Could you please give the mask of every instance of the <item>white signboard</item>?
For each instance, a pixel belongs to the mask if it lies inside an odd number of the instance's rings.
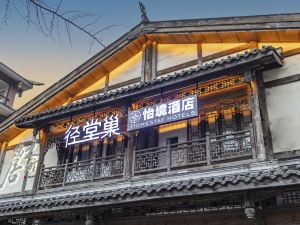
[[[119,124],[119,120],[118,115],[113,116],[113,115],[109,117],[104,118],[103,127],[102,126],[102,122],[98,122],[98,119],[89,121],[88,123],[87,121],[85,126],[73,126],[71,125],[66,132],[64,137],[65,141],[65,147],[69,147],[68,146],[86,142],[93,140],[102,139],[106,137],[110,137],[113,135],[119,135],[120,133]]]
[[[172,101],[165,103],[158,104],[132,111],[129,111],[128,119],[128,123],[127,130],[129,131],[147,127],[166,123],[173,122],[198,116],[198,106],[197,95],[193,95],[188,97]]]

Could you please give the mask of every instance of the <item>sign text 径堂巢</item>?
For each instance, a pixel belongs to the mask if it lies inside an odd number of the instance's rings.
[[[197,95],[193,95],[182,99],[175,100],[165,103],[156,104],[152,106],[147,107],[131,111],[129,111],[128,116],[128,123],[127,130],[129,131],[156,125],[177,121],[194,117],[198,116],[198,112]]]
[[[114,116],[110,116],[104,119],[103,128],[102,132],[100,129],[102,127],[102,123],[97,120],[98,119],[89,121],[91,122],[86,122],[86,126],[73,126],[71,125],[66,132],[64,137],[65,141],[65,147],[76,144],[107,137],[111,137],[113,135],[119,135],[120,133],[119,124],[119,120],[118,115]]]

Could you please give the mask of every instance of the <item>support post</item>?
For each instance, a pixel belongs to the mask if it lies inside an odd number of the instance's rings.
[[[247,218],[247,219],[251,220],[254,225],[264,225],[263,210],[261,206],[256,206],[256,203],[255,194],[253,191],[249,191],[249,190],[244,193],[244,202],[245,210],[244,208],[245,215]]]
[[[96,158],[94,154],[92,157],[92,173],[91,182],[93,182],[95,178],[96,164]]]
[[[34,139],[38,138],[40,143],[40,147],[38,163],[37,168],[35,174],[36,174],[34,179],[33,186],[33,192],[35,192],[37,191],[39,187],[38,188],[41,173],[42,167],[44,160],[44,158],[46,150],[47,135],[45,134],[47,133],[45,130],[41,129],[39,129],[38,132],[34,138]]]
[[[260,107],[259,100],[258,92],[258,88],[256,80],[256,78],[252,72],[251,69],[246,69],[248,70],[244,71],[245,80],[250,86],[250,97],[249,102],[252,114],[252,118],[253,130],[255,142],[257,157],[258,160],[262,161],[266,160],[266,153],[264,141],[264,136],[262,127],[262,123]]]
[[[65,186],[67,176],[68,162],[69,159],[66,159],[65,165],[64,168],[63,182],[62,186]]]
[[[265,89],[263,81],[263,77],[261,73],[259,75],[258,73],[256,78],[257,82],[258,90],[259,101],[261,107],[262,119],[262,126],[264,134],[264,137],[266,149],[266,158],[269,159],[274,159],[273,150],[272,134],[271,133],[269,117],[267,104],[266,99]]]
[[[108,72],[105,76],[105,83],[104,90],[105,92],[108,91],[109,81],[109,74]]]
[[[2,170],[2,169],[6,153],[6,149],[8,145],[8,142],[3,142],[1,146],[0,153],[0,175]]]
[[[125,155],[125,178],[129,178],[133,176],[134,174],[134,170],[133,172],[134,167],[133,162],[134,153],[135,139],[135,133],[134,131],[130,131],[128,137],[128,146],[127,151]]]
[[[250,41],[249,44],[249,48],[252,49],[258,49],[258,47],[259,47],[257,42],[255,41]]]
[[[167,155],[166,157],[167,169],[168,173],[171,169],[172,161],[172,157],[171,153],[172,155],[171,149],[171,145],[170,140],[168,140],[167,145],[167,149],[166,153]]]
[[[142,73],[141,81],[150,81],[153,75],[152,72],[152,59],[153,55],[152,43],[149,39],[143,46],[142,55]]]
[[[146,46],[148,45],[144,44],[143,43],[142,50],[142,61],[141,76],[141,82],[145,82],[145,75],[146,59]]]
[[[152,80],[156,79],[157,75],[157,42],[153,42],[152,45],[152,61],[151,70],[152,68],[151,73],[151,78]]]
[[[203,55],[202,52],[202,44],[200,43],[198,44],[197,45],[197,51],[198,65],[201,66],[203,65],[202,56]]]
[[[86,218],[85,225],[96,225],[97,219],[92,210],[88,210],[86,216]]]
[[[211,160],[210,145],[210,136],[209,132],[206,132],[206,151],[207,165],[210,166],[211,164]]]
[[[249,191],[246,191],[244,194],[244,200],[245,210],[245,214],[248,220],[249,219],[255,221],[256,214],[255,205],[254,199],[253,192]]]

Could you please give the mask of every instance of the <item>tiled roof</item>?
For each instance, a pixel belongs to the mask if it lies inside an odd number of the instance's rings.
[[[264,55],[272,51],[280,57],[282,57],[277,53],[276,49],[271,46],[264,46],[260,49],[253,49],[249,51],[246,51],[242,54],[238,54],[234,56],[229,56],[225,59],[222,59],[218,61],[213,61],[202,66],[198,66],[194,68],[191,68],[187,70],[183,70],[180,72],[176,72],[167,76],[155,79],[151,81],[143,82],[129,86],[125,88],[121,88],[111,91],[92,96],[68,105],[55,108],[25,116],[15,121],[17,124],[48,115],[55,113],[63,112],[69,109],[79,107],[83,105],[104,100],[110,97],[126,93],[149,86],[153,86],[162,83],[166,83],[172,80],[182,77],[186,77],[191,75],[195,73],[199,73],[203,71],[208,71],[218,67],[224,66],[226,64],[230,64],[239,61],[243,59],[250,59],[253,57],[260,55]]]
[[[201,195],[201,189],[207,188],[214,189],[218,185],[224,186],[229,185],[237,185],[241,183],[247,184],[254,183],[256,187],[260,185],[257,183],[264,182],[269,184],[279,178],[284,179],[289,179],[300,178],[300,167],[299,165],[292,169],[286,166],[280,167],[276,169],[263,170],[250,172],[241,173],[219,176],[215,176],[203,178],[183,180],[178,181],[154,184],[150,185],[134,186],[106,191],[93,191],[76,194],[67,194],[62,196],[34,198],[26,200],[10,201],[0,202],[0,216],[13,211],[20,211],[21,214],[23,210],[30,209],[37,210],[43,208],[47,208],[47,210],[56,209],[61,206],[75,206],[84,203],[89,203],[102,202],[114,199],[118,200],[119,199],[134,198],[143,195],[156,196],[161,196],[162,192],[168,192],[186,190],[192,190],[199,189]]]

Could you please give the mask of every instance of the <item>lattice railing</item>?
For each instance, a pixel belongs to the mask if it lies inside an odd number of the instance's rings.
[[[134,151],[134,174],[137,175],[144,173],[148,173],[160,171],[168,171],[174,169],[179,169],[185,167],[197,167],[203,165],[209,165],[213,163],[217,163],[219,161],[233,160],[239,158],[252,157],[251,132],[247,130],[247,131],[236,132],[229,134],[212,137],[208,135],[206,138],[191,141],[162,147],[139,150]]]
[[[253,154],[251,133],[248,129],[244,131],[234,132],[229,134],[216,136],[211,136],[207,133],[206,138],[175,144],[159,147],[137,150],[133,151],[133,166],[132,172],[132,176],[153,173],[164,172],[186,168],[198,167],[208,165],[247,158],[251,158]],[[63,186],[76,183],[112,178],[120,178],[124,176],[125,170],[125,155],[121,154],[102,158],[94,158],[94,159],[60,165],[54,167],[42,168],[39,187],[42,189],[45,188]]]
[[[251,140],[251,136],[250,131],[240,131],[242,132],[237,132],[229,134],[217,136],[212,138],[210,138],[210,145],[209,147],[212,161],[216,161],[221,160],[238,158],[242,157],[251,156],[252,154]]]
[[[41,189],[51,187],[63,186],[74,183],[78,183],[114,177],[118,177],[123,176],[124,168],[124,154],[100,158],[96,158],[92,160],[87,160],[78,162],[68,163],[60,165],[54,167],[42,168],[40,178],[40,182],[39,186]]]

